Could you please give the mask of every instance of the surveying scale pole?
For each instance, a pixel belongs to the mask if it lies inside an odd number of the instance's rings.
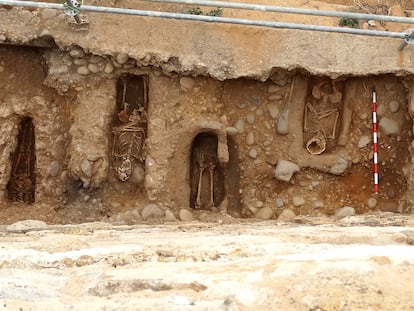
[[[374,175],[374,188],[375,194],[378,194],[379,174],[378,169],[378,145],[377,124],[377,114],[376,91],[374,86],[372,93],[372,112],[373,134],[373,153]]]

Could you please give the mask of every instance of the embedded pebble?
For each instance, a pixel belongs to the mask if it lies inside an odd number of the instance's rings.
[[[249,132],[246,136],[246,144],[249,145],[253,145],[255,140],[254,138],[254,134],[251,132]]]
[[[278,217],[277,220],[284,221],[288,221],[293,220],[296,216],[296,214],[290,209],[284,209]]]
[[[279,114],[279,108],[277,104],[268,104],[267,107],[268,111],[270,115],[273,119],[276,119]]]
[[[180,80],[180,85],[184,88],[188,90],[190,90],[194,88],[195,82],[193,78],[189,77],[181,77]]]
[[[74,58],[81,58],[85,56],[85,52],[82,49],[76,48],[69,51],[69,55]]]
[[[239,121],[238,119],[234,125],[234,128],[236,128],[239,134],[240,132],[240,134],[244,133],[245,129],[245,125],[244,121],[239,119]]]
[[[104,70],[105,73],[108,74],[112,73],[114,69],[114,65],[113,67],[112,63],[108,62],[109,63],[106,63]]]
[[[348,162],[343,158],[339,158],[336,164],[330,168],[330,173],[336,175],[341,175],[345,172],[348,167]]]
[[[379,104],[377,107],[377,115],[380,116],[384,114],[385,114],[386,110],[386,106],[383,104]]]
[[[283,198],[278,197],[275,201],[277,209],[278,208],[280,208],[284,206],[284,202]]]
[[[104,60],[101,56],[96,55],[92,55],[89,60],[90,63],[95,64],[96,64]]]
[[[395,120],[385,117],[383,117],[379,122],[379,127],[385,135],[397,135],[400,133],[400,129],[399,125]]]
[[[292,202],[295,207],[297,207],[305,205],[305,199],[303,197],[295,196],[292,198]]]
[[[257,153],[256,149],[253,148],[249,150],[248,155],[250,158],[255,159],[257,158]]]
[[[81,66],[86,66],[88,64],[87,60],[83,59],[76,59],[72,62],[76,65]]]
[[[346,206],[336,210],[335,212],[335,216],[339,218],[343,218],[349,216],[354,216],[356,213],[354,208],[349,206]]]
[[[364,120],[368,118],[368,113],[363,113],[359,116],[361,120]]]
[[[59,171],[60,167],[60,165],[58,161],[53,161],[50,163],[49,170],[49,175],[52,177],[56,177]]]
[[[358,144],[358,148],[364,148],[369,144],[371,139],[370,138],[369,136],[365,135],[364,136],[360,136],[362,137],[360,138]]]
[[[85,66],[81,66],[77,68],[77,73],[83,75],[88,75],[89,73],[89,71],[87,67]]]
[[[285,106],[278,117],[276,130],[278,134],[283,135],[289,134],[288,133],[289,127],[288,123],[289,115],[289,105],[285,105]]]
[[[115,59],[117,63],[121,65],[126,63],[129,59],[128,55],[123,53],[121,53],[117,55]]]
[[[225,129],[227,134],[230,136],[235,136],[238,132],[238,130],[234,127],[228,127]]]
[[[390,101],[388,105],[388,110],[389,108],[390,112],[394,113],[398,112],[400,107],[400,103],[397,101]]]
[[[272,218],[273,216],[273,210],[269,207],[265,207],[260,209],[259,209],[257,213],[255,215],[256,218],[264,220],[268,220]]]
[[[194,219],[194,217],[191,211],[187,209],[180,209],[179,214],[179,219],[182,221],[193,221]]]
[[[275,178],[281,181],[289,182],[291,179],[294,173],[298,172],[300,169],[298,165],[292,162],[284,160],[279,160],[277,163],[275,170]]]
[[[174,214],[171,210],[167,209],[165,212],[165,221],[175,221],[177,220]]]
[[[250,113],[246,116],[247,122],[251,124],[254,123],[255,119],[255,115]]]
[[[371,209],[375,207],[376,207],[377,201],[375,198],[369,198],[367,202],[368,207]]]
[[[267,98],[271,101],[274,101],[282,99],[282,96],[277,94],[273,95],[272,95]]]
[[[86,159],[81,163],[81,167],[80,167],[82,171],[87,177],[91,177],[92,175],[92,167],[91,163],[87,160]]]
[[[164,211],[156,204],[149,204],[143,209],[142,214],[142,218],[143,220],[147,220],[151,218],[160,218],[164,216]]]
[[[140,165],[137,165],[137,166],[133,168],[132,173],[129,181],[137,185],[143,183],[145,178],[145,172],[144,168]]]
[[[272,86],[271,84],[268,88],[268,92],[271,93],[279,92],[281,89],[281,87],[277,85],[272,84]]]
[[[318,201],[313,201],[312,203],[312,207],[316,209],[321,208],[325,207],[324,206],[324,205],[323,201],[320,201],[316,200]]]
[[[100,71],[98,66],[96,64],[90,63],[92,64],[89,64],[87,68],[88,68],[88,70],[92,73],[96,73]]]

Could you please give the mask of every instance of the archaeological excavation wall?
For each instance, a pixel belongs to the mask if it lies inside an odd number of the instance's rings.
[[[397,77],[393,75],[327,77],[296,71],[275,70],[266,81],[242,78],[221,81],[205,76],[181,75],[139,62],[123,54],[111,55],[95,55],[76,46],[66,49],[1,46],[0,61],[1,78],[0,95],[0,153],[0,199],[2,206],[23,206],[48,203],[62,211],[70,210],[74,205],[89,210],[93,205],[102,217],[110,218],[120,211],[136,210],[136,218],[176,217],[185,209],[195,214],[201,211],[267,219],[297,215],[333,215],[345,207],[358,213],[379,210],[397,212],[410,212],[413,197],[411,148],[412,138],[412,81],[410,77]],[[373,86],[377,89],[378,107],[380,187],[378,196],[373,194],[372,93]],[[158,207],[146,217],[143,210],[149,203]]]

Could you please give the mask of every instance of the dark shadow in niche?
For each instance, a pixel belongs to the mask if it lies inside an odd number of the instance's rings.
[[[35,151],[35,137],[34,126],[31,118],[26,117],[21,120],[19,133],[17,139],[17,147],[11,158],[12,160],[12,167],[10,179],[7,186],[8,194],[8,199],[15,202],[24,202],[28,204],[31,204],[35,202],[35,186],[36,182],[35,167],[36,158]]]
[[[190,171],[190,185],[191,189],[190,196],[190,205],[192,208],[199,209],[215,210],[215,208],[219,207],[225,196],[225,184],[223,168],[219,165],[217,157],[217,147],[218,139],[216,135],[212,133],[201,133],[196,136],[192,144],[191,152]]]
[[[226,191],[227,189],[228,204],[227,213],[234,217],[241,217],[241,210],[240,184],[240,173],[239,166],[237,145],[232,137],[228,136],[227,138],[229,155],[229,161],[226,166],[225,171]]]
[[[135,167],[139,166],[144,167],[145,157],[145,141],[147,134],[147,85],[145,77],[130,75],[118,78],[117,83],[117,87],[116,110],[114,116],[112,127],[112,152],[111,150],[112,165],[119,180],[123,182],[127,181],[131,175]]]

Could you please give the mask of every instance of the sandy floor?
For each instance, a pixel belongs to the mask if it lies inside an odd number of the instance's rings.
[[[219,223],[179,223],[156,226],[147,225],[114,227],[104,223],[94,223],[79,225],[49,226],[39,221],[26,221],[2,227],[0,233],[0,310],[73,310],[414,310],[413,294],[414,268],[414,218],[382,214],[373,216],[355,216],[332,222],[325,219],[296,219],[296,223],[264,222],[223,225]]]

